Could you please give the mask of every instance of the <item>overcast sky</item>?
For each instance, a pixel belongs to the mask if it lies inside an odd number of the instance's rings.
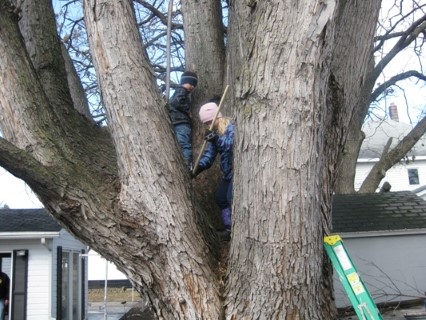
[[[0,207],[3,207],[5,205],[12,209],[29,208],[40,208],[43,206],[38,199],[32,191],[22,180],[18,179],[9,173],[4,169],[0,166]]]

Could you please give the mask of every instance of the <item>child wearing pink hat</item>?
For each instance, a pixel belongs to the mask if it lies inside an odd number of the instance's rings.
[[[221,211],[221,218],[225,228],[220,234],[223,240],[230,240],[232,221],[232,193],[233,171],[233,152],[235,125],[229,118],[225,117],[219,112],[214,122],[212,131],[206,130],[205,139],[208,143],[206,150],[200,159],[198,166],[193,175],[195,177],[201,172],[211,167],[217,155],[220,154],[220,167],[223,175],[215,194],[215,200]],[[214,102],[209,102],[201,107],[199,113],[199,120],[210,127],[215,115],[218,111],[218,105]]]

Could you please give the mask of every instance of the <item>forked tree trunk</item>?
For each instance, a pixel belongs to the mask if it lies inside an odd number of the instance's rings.
[[[322,236],[330,231],[330,206],[336,167],[345,138],[345,131],[360,93],[356,86],[364,80],[374,28],[380,1],[229,1],[230,9],[227,68],[231,87],[230,99],[236,116],[234,220],[225,292],[223,291],[213,244],[214,236],[193,199],[189,176],[185,170],[150,69],[145,60],[130,1],[84,0],[84,11],[91,49],[110,127],[106,130],[95,127],[75,111],[68,91],[59,42],[55,36],[55,26],[42,24],[49,19],[35,19],[40,37],[24,36],[27,41],[34,39],[34,57],[26,54],[9,1],[0,1],[0,105],[2,109],[1,124],[6,139],[0,139],[0,164],[30,184],[50,212],[70,231],[116,264],[149,299],[157,316],[162,319],[330,319],[335,317],[330,281],[330,266],[323,261]],[[27,0],[34,5],[47,5],[47,0]],[[40,12],[53,14],[50,8],[44,7]],[[41,57],[40,52],[56,53]],[[196,50],[196,46],[190,45],[187,50]],[[195,9],[185,14],[196,15]],[[22,15],[33,13],[24,9]]]
[[[31,61],[21,40],[17,24],[18,20],[7,0],[0,3],[0,71],[2,82],[0,90],[0,103],[2,110],[1,126],[6,140],[0,139],[0,163],[12,173],[25,180],[37,194],[45,206],[70,232],[113,262],[130,278],[139,291],[145,293],[157,314],[164,319],[184,318],[189,319],[220,318],[222,313],[218,278],[214,272],[215,256],[204,237],[209,231],[202,233],[203,217],[191,200],[189,177],[181,164],[178,148],[167,121],[151,71],[145,61],[130,2],[107,2],[86,3],[88,26],[93,53],[110,125],[110,129],[101,129],[94,126],[72,108],[71,97],[66,88],[67,84],[60,47],[55,28],[50,19],[38,19],[37,30],[26,28],[23,33],[34,31],[44,35],[44,39],[30,36],[35,54]],[[23,15],[41,12],[54,14],[46,0],[28,2],[43,7],[34,11],[23,8]],[[41,49],[53,54],[37,56]]]
[[[167,115],[159,98],[153,75],[143,54],[142,46],[135,22],[134,12],[130,1],[115,2],[85,0],[84,5],[85,19],[95,66],[118,158],[119,175],[121,183],[118,207],[123,218],[133,222],[138,239],[134,246],[142,246],[142,251],[136,255],[137,259],[127,268],[133,280],[142,279],[143,291],[148,290],[151,301],[157,310],[157,314],[166,319],[178,318],[193,319],[201,319],[205,317],[220,318],[221,311],[218,290],[219,282],[213,271],[214,258],[206,243],[200,228],[200,214],[192,203],[189,178],[180,158],[178,147],[166,120]],[[116,250],[121,251],[121,243],[116,243]],[[133,269],[138,264],[141,268]]]

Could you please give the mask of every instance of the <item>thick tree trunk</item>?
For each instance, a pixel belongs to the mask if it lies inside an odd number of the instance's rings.
[[[156,88],[153,75],[144,56],[140,39],[135,22],[133,9],[130,1],[117,2],[84,0],[85,19],[95,66],[117,154],[121,187],[118,206],[123,218],[133,221],[137,228],[142,227],[140,245],[147,248],[146,257],[143,249],[137,263],[144,262],[142,270],[149,268],[147,275],[137,267],[131,277],[135,281],[142,275],[144,290],[152,291],[150,297],[159,314],[166,319],[177,317],[188,319],[200,319],[208,315],[213,318],[220,318],[221,306],[218,291],[218,280],[213,272],[212,253],[207,246],[197,222],[199,218],[191,200],[189,177],[181,163],[180,152],[166,120],[167,116],[159,98],[159,93]],[[118,250],[121,244],[116,245]]]
[[[106,2],[86,3],[87,23],[103,96],[109,119],[113,145],[106,129],[97,128],[75,112],[67,87],[58,37],[51,37],[48,42],[36,37],[30,37],[34,51],[33,63],[29,60],[17,26],[18,20],[7,1],[0,2],[0,72],[2,79],[0,102],[2,109],[1,126],[6,140],[0,139],[0,164],[19,177],[24,179],[38,195],[45,206],[69,231],[111,260],[129,277],[140,291],[146,293],[158,315],[165,319],[183,318],[187,319],[220,318],[222,313],[218,286],[219,280],[214,271],[215,259],[201,232],[202,218],[191,201],[189,177],[180,164],[178,148],[173,137],[150,71],[144,58],[134,19],[130,2]],[[34,19],[38,21],[37,31],[46,38],[56,31],[54,26],[42,23],[50,19]],[[35,8],[28,12],[24,7],[22,15],[43,11]],[[32,5],[45,5],[47,1],[30,1]],[[31,32],[31,28],[23,28],[23,34]],[[44,15],[52,13],[44,7]],[[48,51],[44,57],[37,54]],[[51,81],[57,73],[56,81]],[[14,147],[11,142],[22,149]]]
[[[318,2],[304,1],[290,4],[282,1],[230,1],[229,60],[231,70],[238,129],[235,155],[234,208],[233,240],[231,245],[226,296],[227,318],[258,319],[333,319],[332,302],[323,297],[331,297],[329,279],[323,279],[323,259],[322,238],[329,230],[331,196],[336,166],[345,138],[345,129],[355,106],[352,98],[358,98],[360,91],[351,91],[351,86],[362,81],[365,74],[380,1],[346,2]],[[350,43],[357,43],[360,48],[353,48]]]
[[[20,20],[19,25],[26,44],[27,51],[40,77],[43,78],[41,82],[50,99],[53,101],[57,100],[59,105],[65,105],[73,107],[91,121],[93,121],[89,110],[86,95],[68,53],[63,45],[59,46],[50,44],[58,42],[58,38],[57,34],[52,32],[44,33],[44,29],[39,27],[40,20],[43,19],[43,23],[47,28],[51,29],[56,26],[55,16],[47,13],[52,11],[52,2],[43,0],[39,3],[35,3],[31,1],[22,2],[21,10],[25,13]],[[68,83],[63,80],[68,78]],[[62,55],[58,54],[60,49]],[[48,44],[43,47],[43,43]],[[69,100],[72,96],[72,102]]]
[[[339,165],[339,171],[337,177],[336,184],[334,192],[338,194],[350,194],[355,192],[354,184],[358,157],[363,140],[364,142],[365,135],[362,130],[362,126],[371,102],[370,97],[377,78],[374,72],[374,66],[373,43],[371,43],[370,50],[370,59],[368,65],[368,72],[366,76],[366,80],[358,85],[358,89],[361,93],[357,101],[353,101],[358,104],[354,111],[354,113],[348,125],[346,141],[342,156],[342,160]]]
[[[226,66],[225,57],[224,31],[222,21],[222,10],[220,1],[214,0],[202,0],[198,1],[182,0],[182,7],[184,18],[185,42],[185,69],[196,71],[199,77],[198,90],[194,92],[196,96],[200,96],[201,100],[211,97],[206,95],[221,94],[223,90],[224,71]]]

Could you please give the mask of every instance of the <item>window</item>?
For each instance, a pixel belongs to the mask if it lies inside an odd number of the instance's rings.
[[[66,320],[70,319],[69,316],[70,311],[69,310],[70,299],[69,298],[69,270],[70,256],[69,252],[63,252],[62,255],[62,297],[61,295],[62,303],[62,313],[61,315],[63,320]]]
[[[60,284],[58,287],[58,293],[59,300],[57,301],[58,307],[59,318],[63,320],[70,320],[81,319],[81,314],[82,310],[81,305],[83,297],[81,297],[82,293],[81,281],[82,277],[80,263],[79,252],[63,250],[58,246],[58,256],[59,268],[58,272]]]
[[[419,180],[418,169],[408,169],[408,174],[409,184],[412,185],[416,185],[420,183]]]

